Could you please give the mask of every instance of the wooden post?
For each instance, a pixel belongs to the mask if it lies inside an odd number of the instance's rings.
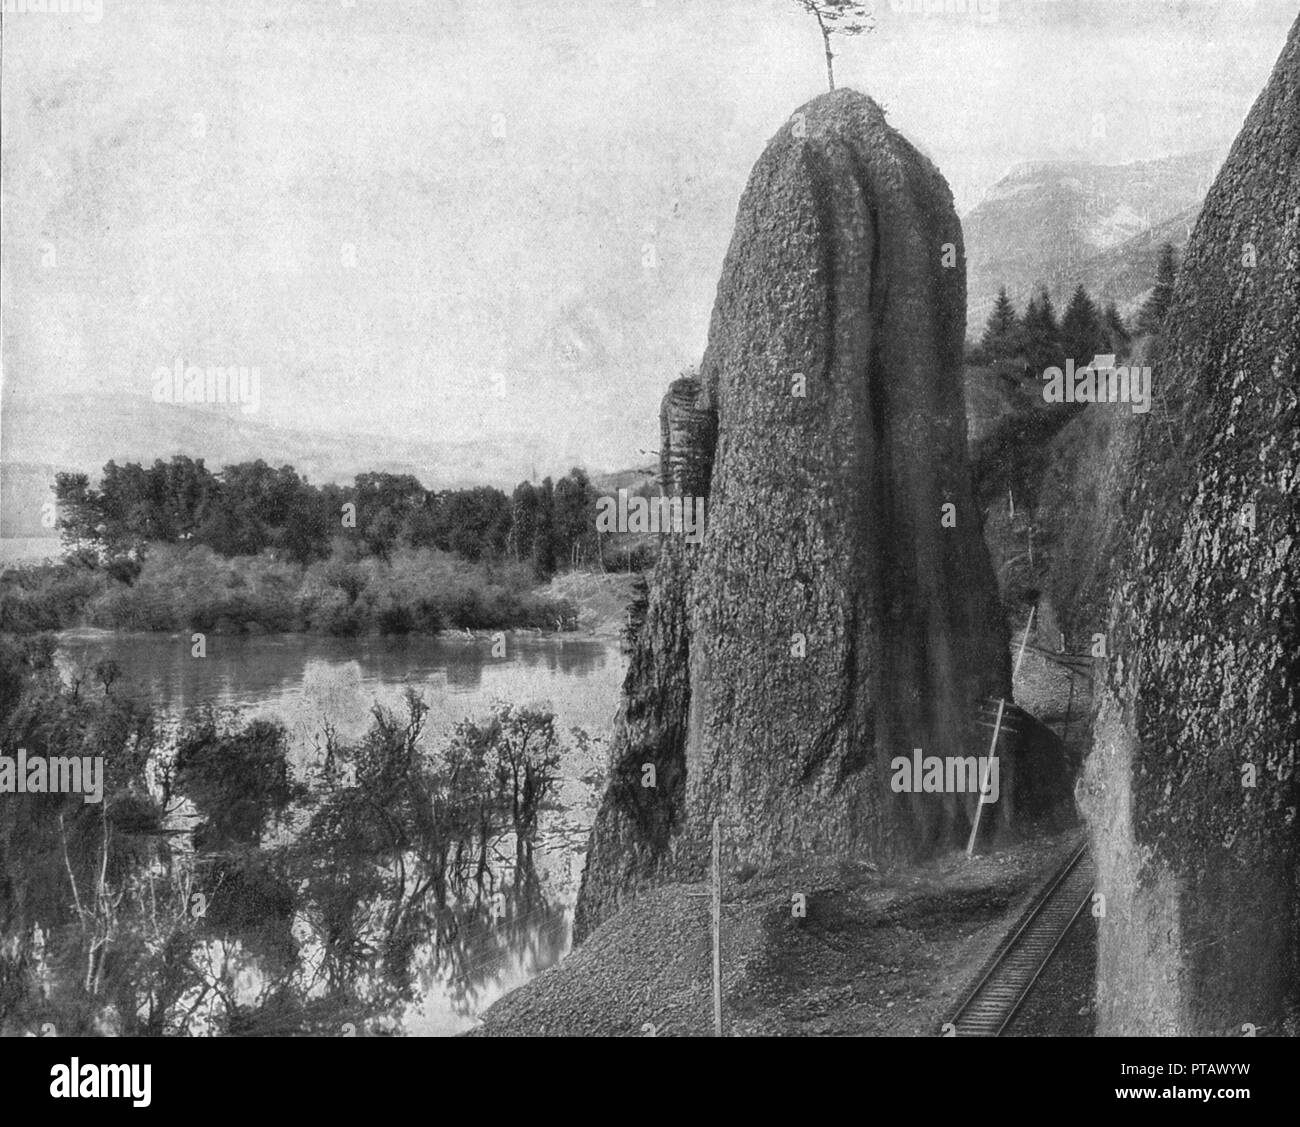
[[[991,767],[992,757],[996,754],[997,744],[1006,699],[1000,699],[992,740],[980,786],[979,798],[976,815],[969,838],[966,853],[968,861],[972,857],[980,823],[984,801],[984,794],[988,781],[988,774]]]
[[[1036,603],[1031,609],[1025,630],[1019,650],[1015,666],[1013,671],[1012,686],[1014,695],[1014,682],[1019,670],[1024,654],[1028,638],[1031,630],[1036,608]]]
[[[715,817],[712,824],[712,934],[714,1032],[717,1037],[723,1037],[721,962],[721,838],[720,819]]]
[[[980,784],[980,797],[966,852],[967,859],[972,858],[981,818],[988,773],[991,767],[991,760],[996,753],[999,734],[1005,706],[1005,699],[1000,699],[992,740],[984,772]],[[1031,608],[1013,672],[1013,687],[1021,665],[1036,610],[1035,604]]]

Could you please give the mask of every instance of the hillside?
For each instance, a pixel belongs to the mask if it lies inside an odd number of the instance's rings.
[[[6,463],[52,464],[95,474],[107,460],[151,462],[180,452],[216,465],[260,458],[275,464],[289,463],[316,482],[345,482],[364,470],[414,474],[431,487],[452,488],[484,483],[512,486],[529,474],[529,450],[536,442],[515,444],[507,437],[494,442],[452,442],[400,439],[390,435],[303,430],[273,424],[227,405],[187,406],[155,402],[147,397],[89,393],[36,398],[6,396],[0,414],[0,458]],[[557,466],[539,465],[540,472],[565,472]]]
[[[1118,166],[1104,166],[1078,162],[1037,162],[1018,166],[988,191],[983,200],[962,219],[968,263],[968,332],[975,333],[984,324],[1000,286],[1004,285],[1019,308],[1039,286],[1046,286],[1059,304],[1065,301],[1076,284],[1082,281],[1093,295],[1130,311],[1153,282],[1157,249],[1165,241],[1184,246],[1208,184],[1220,161],[1220,153],[1201,152]]]

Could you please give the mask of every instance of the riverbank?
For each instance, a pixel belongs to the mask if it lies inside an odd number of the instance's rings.
[[[1077,843],[1078,829],[985,854],[968,863],[960,852],[914,868],[882,873],[867,864],[819,860],[786,864],[754,873],[742,868],[723,880],[723,987],[726,1033],[737,1036],[934,1036],[996,945],[1042,884]],[[670,885],[641,896],[609,920],[563,962],[491,1006],[473,1036],[545,1035],[550,1036],[703,1036],[712,1034],[711,961],[708,884]],[[1059,1013],[1037,1012],[1033,1031],[1063,1031],[1077,991],[1066,990]],[[791,911],[795,892],[806,896],[807,917],[797,919]]]
[[[216,635],[313,634],[339,637],[454,634],[517,629],[539,632],[576,632],[596,638],[620,637],[640,572],[576,571],[561,573],[540,586],[527,566],[470,561],[431,549],[395,551],[390,558],[333,558],[305,567],[267,556],[224,558],[205,548],[156,545],[142,562],[120,561],[103,567],[84,561],[27,563],[0,568],[0,631],[17,634],[79,630],[169,633],[196,631]]]
[[[192,631],[218,635],[304,633],[348,637],[371,635],[437,634],[444,631],[530,629],[571,630],[577,627],[575,606],[543,594],[530,567],[519,563],[472,561],[434,549],[402,549],[385,558],[342,553],[305,566],[265,552],[256,556],[224,557],[203,546],[155,545],[140,560],[120,559],[100,565],[84,557],[55,564],[7,568],[0,572],[0,632],[27,634],[81,627],[166,633]]]
[[[621,636],[626,624],[628,608],[634,598],[636,582],[641,572],[614,572],[574,571],[557,575],[536,593],[542,598],[573,607],[576,614],[576,629],[581,633],[600,638],[616,638]]]

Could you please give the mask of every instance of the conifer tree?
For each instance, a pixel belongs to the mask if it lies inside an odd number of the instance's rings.
[[[1042,287],[1040,294],[1039,312],[1044,332],[1059,344],[1059,325],[1051,298],[1046,287]]]
[[[1061,324],[1061,345],[1064,356],[1075,360],[1076,366],[1081,367],[1090,362],[1097,353],[1105,350],[1107,339],[1097,307],[1082,284],[1076,287]]]
[[[1060,331],[1052,302],[1047,290],[1043,288],[1036,299],[1031,299],[1023,322],[1024,352],[1028,365],[1034,373],[1040,374],[1048,367],[1063,364],[1063,354],[1060,337]]]
[[[1014,307],[1005,288],[1001,287],[994,308],[990,315],[982,337],[981,343],[988,360],[1005,360],[1014,355],[1017,349],[1018,322]]]
[[[1158,333],[1171,303],[1176,272],[1175,253],[1172,244],[1166,242],[1161,248],[1155,287],[1140,312],[1137,326],[1142,333]]]
[[[1106,350],[1120,357],[1128,355],[1131,339],[1131,334],[1120,313],[1115,303],[1111,302],[1106,307],[1103,317],[1103,326],[1107,339]]]

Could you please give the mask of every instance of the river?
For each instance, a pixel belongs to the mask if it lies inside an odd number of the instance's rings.
[[[473,1027],[478,1012],[562,958],[571,947],[572,917],[587,835],[595,812],[608,735],[627,661],[615,641],[574,635],[489,634],[391,639],[334,639],[309,636],[207,637],[204,656],[194,657],[190,636],[69,631],[60,636],[58,659],[67,676],[109,658],[120,668],[119,688],[151,701],[166,727],[177,728],[209,704],[246,718],[265,717],[279,719],[289,731],[292,763],[299,773],[317,758],[321,731],[327,720],[346,742],[364,734],[374,705],[401,710],[405,691],[413,688],[430,704],[424,746],[436,747],[462,718],[483,716],[495,701],[548,704],[569,749],[561,762],[557,803],[544,814],[535,857],[536,881],[525,897],[507,892],[503,921],[487,927],[476,917],[434,927],[416,946],[409,980],[377,1023],[386,1034],[448,1035]],[[254,957],[242,967],[244,993],[253,998],[264,978]],[[573,749],[568,733],[576,726],[597,739],[584,756]]]

